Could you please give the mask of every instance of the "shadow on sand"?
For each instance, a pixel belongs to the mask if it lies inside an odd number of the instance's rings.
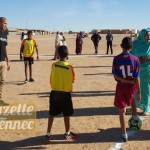
[[[43,136],[30,137],[30,138],[25,139],[13,142],[5,141],[1,141],[0,144],[0,148],[3,150],[26,150],[37,149],[35,150],[42,149],[46,149],[46,145],[52,146],[52,144],[74,144],[85,143],[83,144],[90,143],[95,143],[114,142],[119,142],[118,137],[119,134],[120,136],[120,128],[110,128],[106,129],[97,129],[97,132],[93,133],[94,132],[86,133],[78,133],[79,137],[79,138],[74,141],[68,141],[64,140],[64,134],[54,135],[53,134],[52,141],[46,144],[43,141]],[[142,131],[138,131],[135,135],[134,137],[130,137],[129,140],[134,141],[146,141],[150,140],[149,134],[150,136],[150,131],[148,130],[144,130]],[[140,134],[140,136],[135,136],[138,134]]]
[[[105,96],[114,96],[115,95],[115,91],[76,91],[72,92],[72,97],[90,97]],[[37,93],[22,93],[19,95],[37,95],[41,98],[42,97],[49,97],[50,92],[41,92]]]

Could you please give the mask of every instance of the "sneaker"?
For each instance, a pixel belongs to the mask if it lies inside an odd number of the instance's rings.
[[[43,139],[45,141],[43,142],[47,142],[46,143],[51,141],[52,137],[51,135],[49,136],[50,135],[45,135]]]
[[[26,78],[24,82],[27,83],[28,81]]]
[[[150,114],[148,112],[144,111],[143,110],[143,114],[142,112],[143,116],[148,116]]]
[[[31,79],[30,77],[29,82],[34,82],[35,81],[32,77]]]
[[[0,106],[5,106],[10,105],[2,100],[0,100]]]
[[[120,137],[120,141],[123,142],[127,142],[128,140],[128,138],[123,136],[122,134]]]
[[[71,132],[68,134],[66,132],[64,136],[66,140],[73,140],[78,138],[78,137],[75,133]]]

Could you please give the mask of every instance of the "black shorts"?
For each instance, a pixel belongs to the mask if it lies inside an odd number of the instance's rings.
[[[27,64],[32,65],[34,63],[34,59],[31,57],[24,57],[24,64]]]
[[[73,108],[72,100],[71,95],[71,93],[69,92],[63,92],[51,91],[50,96],[50,107],[49,114],[53,116],[59,115],[59,114],[63,113],[64,116],[70,116],[74,113]]]

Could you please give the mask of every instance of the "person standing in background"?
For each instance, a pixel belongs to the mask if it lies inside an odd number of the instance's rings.
[[[54,58],[51,60],[56,60],[58,56],[58,47],[64,44],[63,43],[62,40],[63,42],[63,37],[60,35],[59,31],[57,31],[55,41],[55,51]]]
[[[27,38],[27,37],[23,31],[21,34],[20,40],[22,41]]]
[[[93,54],[98,54],[98,49],[99,41],[101,40],[101,36],[99,35],[97,29],[95,32],[91,37],[91,39],[93,42],[95,50],[95,53]]]
[[[60,34],[63,38],[62,42],[64,46],[67,46],[66,39],[63,33],[64,32],[60,32]],[[66,59],[69,59],[67,55]],[[68,54],[69,56],[69,53]]]
[[[64,46],[67,46],[66,41],[66,39],[63,33],[64,32],[60,32],[60,34],[63,38],[62,43]]]
[[[107,44],[107,50],[106,54],[110,53],[109,52],[109,46],[111,50],[111,54],[113,54],[112,44],[113,38],[113,34],[112,36],[111,32],[110,30],[106,36]]]
[[[83,40],[82,39],[82,33],[80,32],[81,33],[77,33],[76,42],[76,50],[75,53],[76,51],[76,55],[81,55],[82,49]]]
[[[27,34],[28,38],[22,41],[21,47],[20,50],[20,60],[24,59],[25,71],[25,83],[30,82],[34,82],[34,79],[32,77],[32,66],[34,63],[34,49],[36,49],[37,56],[37,60],[39,60],[38,50],[37,46],[38,47],[37,43],[36,42],[32,37],[32,31],[28,31]],[[28,66],[29,68],[29,81],[28,78],[28,74],[27,76],[28,70]]]

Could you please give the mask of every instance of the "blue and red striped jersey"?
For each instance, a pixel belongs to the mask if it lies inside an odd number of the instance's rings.
[[[122,53],[114,57],[113,61],[112,70],[112,74],[128,79],[132,79],[139,76],[140,72],[140,63],[138,58],[130,53],[126,52],[122,52]]]

